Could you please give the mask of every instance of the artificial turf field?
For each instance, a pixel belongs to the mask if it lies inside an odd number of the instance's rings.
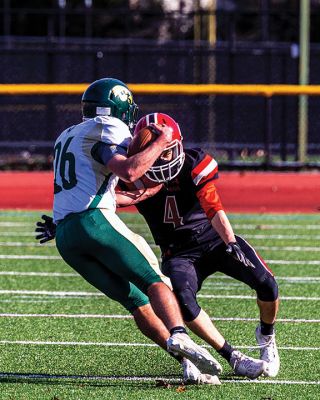
[[[149,399],[244,399],[248,400],[309,399],[315,400],[320,398],[320,234],[320,215],[316,214],[260,214],[229,214],[235,232],[245,237],[265,259],[276,275],[279,283],[281,303],[277,328],[277,339],[281,360],[281,370],[276,378],[264,378],[254,381],[233,376],[230,366],[212,350],[224,367],[221,377],[222,386],[182,386],[180,366],[139,332],[127,312],[118,305],[97,292],[60,259],[53,242],[40,247],[34,239],[34,225],[42,212],[14,211],[0,211],[0,256],[1,260],[0,279],[0,400],[28,400]],[[258,357],[258,349],[252,349],[255,345],[254,331],[258,321],[258,314],[252,290],[243,284],[217,273],[205,281],[199,296],[200,303],[230,343],[252,356]],[[119,216],[136,232],[144,236],[151,245],[152,239],[142,217],[133,213],[123,213]],[[152,246],[158,256],[160,251]]]

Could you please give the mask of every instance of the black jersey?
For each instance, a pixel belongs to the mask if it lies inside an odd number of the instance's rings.
[[[221,239],[213,229],[207,214],[201,205],[199,199],[199,194],[204,187],[218,178],[218,170],[216,161],[200,149],[186,149],[184,165],[176,178],[166,184],[156,195],[136,204],[137,209],[144,217],[150,229],[156,243],[163,248],[171,246],[187,247],[193,243],[210,240],[221,243]]]

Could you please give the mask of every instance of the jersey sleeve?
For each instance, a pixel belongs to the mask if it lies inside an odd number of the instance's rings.
[[[126,151],[132,139],[132,136],[128,127],[128,126],[119,119],[112,117],[96,117],[95,120],[98,123],[102,124],[101,137],[101,141],[109,145],[112,145],[123,148]]]
[[[198,198],[201,206],[205,212],[208,218],[211,220],[218,210],[224,210],[214,182],[218,179],[218,165],[215,159],[201,150],[197,150],[193,155],[192,159],[193,161],[191,176],[193,183],[196,187],[196,195]]]
[[[127,155],[127,149],[129,144],[132,139],[131,133],[128,128],[121,120],[111,117],[96,117],[95,120],[96,123],[101,126],[100,140],[92,147],[91,152],[92,157],[101,164],[106,165],[116,154]]]

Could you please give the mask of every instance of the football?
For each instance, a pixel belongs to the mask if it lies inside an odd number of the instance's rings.
[[[128,157],[138,153],[138,152],[142,151],[156,139],[157,134],[147,127],[145,127],[135,134],[128,148]],[[144,175],[138,180],[136,185],[132,184],[137,188],[137,185],[141,186],[142,183],[145,188],[152,188],[162,184],[154,182],[149,179]]]
[[[143,128],[139,131],[139,132],[134,135],[132,140],[128,148],[128,156],[131,156],[145,149],[157,136],[157,134],[147,127]]]

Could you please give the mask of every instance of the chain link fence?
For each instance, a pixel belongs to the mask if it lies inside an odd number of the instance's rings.
[[[298,61],[292,45],[240,46],[231,49],[227,46],[210,47],[207,43],[176,42],[161,44],[155,41],[127,40],[100,40],[88,42],[81,40],[48,43],[44,40],[15,39],[11,49],[0,43],[1,61],[0,80],[4,83],[72,83],[91,82],[102,77],[111,76],[116,77],[128,83],[281,83],[297,83]],[[286,167],[293,166],[297,156],[297,146],[298,100],[297,96],[276,97],[272,98],[272,109],[270,114],[265,98],[257,96],[202,96],[160,95],[154,94],[134,96],[140,108],[140,116],[155,111],[167,113],[173,116],[181,126],[186,146],[201,145],[221,160],[221,165],[226,168],[244,165],[265,168],[277,162]],[[0,169],[25,168],[51,168],[52,146],[57,135],[68,126],[81,122],[80,96],[62,95],[9,96],[1,95],[0,100]],[[316,166],[320,158],[319,112],[320,98],[314,97],[309,99],[309,123],[308,158],[305,166]],[[320,46],[312,45],[311,52],[310,79],[313,84],[319,83]],[[265,164],[266,148],[270,151],[269,165]],[[271,135],[267,135],[268,122],[272,125]]]

